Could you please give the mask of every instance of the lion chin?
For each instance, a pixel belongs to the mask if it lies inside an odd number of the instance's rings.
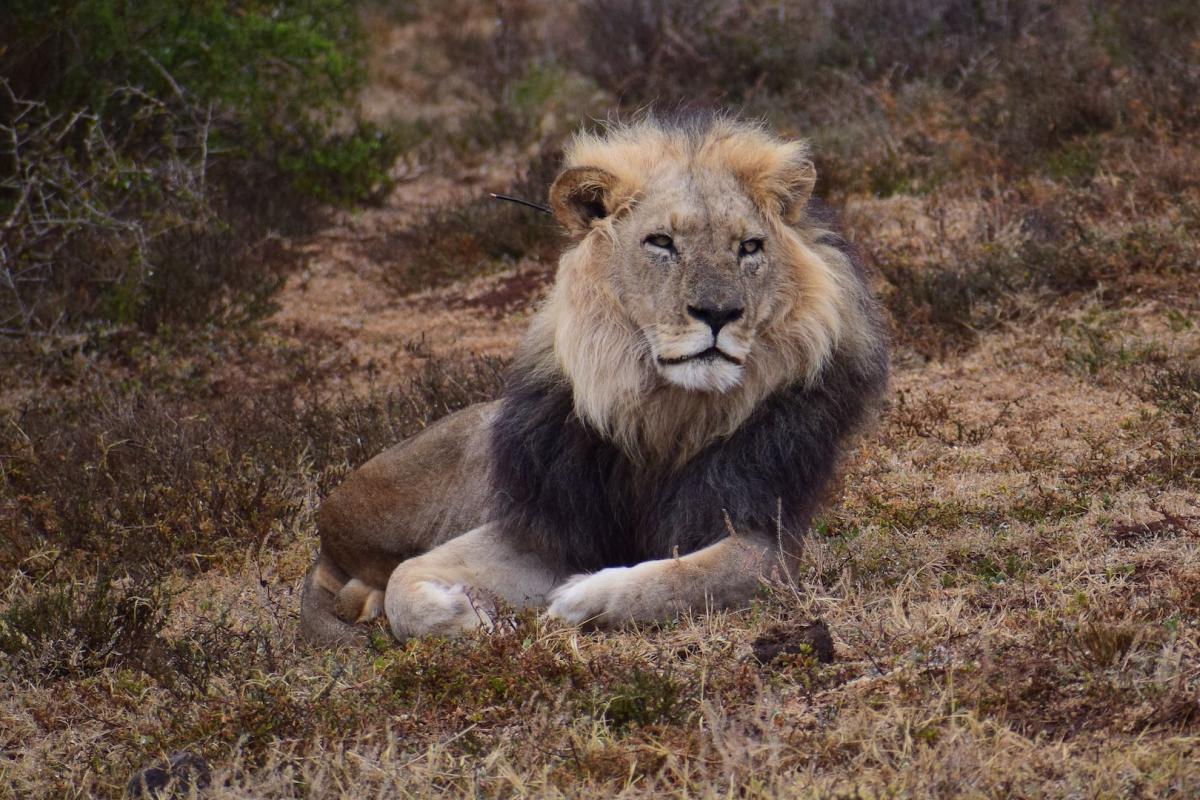
[[[665,380],[672,384],[691,391],[724,393],[739,385],[743,368],[740,363],[728,361],[723,353],[710,349],[689,357],[687,361],[668,364],[661,366],[660,371]]]
[[[745,362],[749,354],[748,347],[728,334],[722,333],[714,337],[706,332],[701,335],[694,335],[670,341],[668,345],[652,343],[651,356],[662,379],[671,384],[690,391],[724,393],[739,385],[741,381]]]
[[[794,574],[794,554],[850,436],[866,422],[887,384],[887,347],[878,309],[850,247],[834,232],[830,212],[810,196],[816,177],[805,143],[780,139],[758,126],[720,116],[667,123],[650,118],[573,138],[550,192],[550,206],[569,236],[549,296],[533,317],[499,399],[452,414],[358,468],[325,500],[317,516],[321,547],[301,594],[301,632],[320,645],[358,640],[365,622],[383,614],[397,639],[432,633],[450,635],[490,625],[501,608],[535,607],[567,623],[606,626],[661,620],[683,613],[745,605],[764,580]]]

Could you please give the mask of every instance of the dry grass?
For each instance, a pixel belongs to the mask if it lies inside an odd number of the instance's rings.
[[[1195,797],[1200,787],[1200,272],[1200,130],[1178,100],[1196,78],[1197,16],[1184,4],[1083,16],[1075,5],[916,2],[906,22],[848,26],[863,3],[838,4],[790,63],[781,44],[807,17],[786,17],[778,38],[755,38],[779,3],[714,2],[655,16],[652,5],[613,1],[580,6],[674,32],[665,50],[612,54],[649,64],[627,88],[585,59],[582,76],[561,65],[588,45],[534,2],[501,2],[474,13],[460,4],[413,3],[376,24],[372,89],[380,109],[448,132],[408,163],[392,201],[296,245],[307,264],[275,298],[281,311],[260,325],[7,342],[0,386],[0,797],[120,797],[134,771],[187,749],[213,768],[204,797]],[[838,491],[810,537],[796,586],[768,586],[750,609],[613,634],[583,633],[515,615],[489,635],[395,645],[380,627],[364,648],[315,653],[296,639],[297,587],[316,547],[312,511],[350,467],[448,410],[496,393],[499,363],[463,355],[462,348],[503,352],[541,286],[551,241],[530,219],[478,204],[483,189],[537,191],[558,136],[590,103],[618,105],[614,91],[658,94],[678,63],[713,97],[763,110],[780,129],[802,128],[823,146],[826,189],[844,209],[846,231],[873,265],[892,318],[897,362],[891,406],[848,460]],[[750,51],[738,67],[692,60],[705,14],[748,11],[721,42]],[[756,655],[819,618],[833,635],[834,661],[799,643],[763,664]],[[913,43],[936,33],[948,41],[935,57]],[[1032,78],[1064,63],[1077,81]],[[454,56],[467,43],[487,58]]]

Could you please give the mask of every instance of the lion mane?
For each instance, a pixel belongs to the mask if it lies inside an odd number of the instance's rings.
[[[866,276],[853,248],[835,229],[831,212],[807,193],[800,207],[788,207],[786,194],[813,172],[805,144],[775,138],[760,126],[719,118],[677,123],[648,120],[575,139],[567,149],[564,170],[598,168],[616,179],[612,185],[584,185],[611,211],[595,224],[604,235],[585,237],[562,255],[554,291],[535,319],[511,370],[490,434],[494,519],[518,544],[574,571],[593,571],[696,551],[735,531],[769,531],[795,538],[806,529],[834,470],[843,442],[860,425],[887,385],[888,357],[881,315],[868,290]],[[642,176],[667,158],[734,175],[767,217],[773,239],[784,243],[787,278],[783,290],[785,306],[761,337],[742,383],[727,392],[690,392],[654,381],[641,334],[625,323],[616,296],[598,288],[612,258],[613,224],[639,202]],[[565,202],[552,192],[552,205]]]

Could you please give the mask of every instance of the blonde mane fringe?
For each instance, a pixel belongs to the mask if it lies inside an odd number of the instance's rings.
[[[711,442],[733,434],[773,391],[801,380],[811,386],[838,348],[859,347],[862,288],[854,276],[849,259],[837,248],[820,243],[827,232],[798,213],[790,217],[781,202],[780,184],[797,179],[795,170],[811,169],[806,144],[774,137],[758,125],[721,118],[693,129],[664,126],[651,119],[611,127],[602,134],[578,134],[567,149],[564,168],[594,165],[618,178],[611,199],[615,211],[561,257],[554,290],[533,321],[523,347],[523,362],[549,379],[565,374],[572,387],[576,414],[638,463],[654,468],[680,466]],[[788,268],[771,322],[759,333],[740,385],[724,393],[688,391],[662,381],[649,357],[649,347],[642,333],[630,322],[604,278],[618,236],[612,222],[639,200],[645,177],[668,161],[726,171],[734,176],[768,217],[773,241],[782,242]]]

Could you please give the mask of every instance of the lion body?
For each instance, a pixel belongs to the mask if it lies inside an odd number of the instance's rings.
[[[501,400],[459,412],[369,461],[330,496],[319,513],[321,553],[306,583],[301,618],[308,639],[328,643],[354,637],[353,623],[385,612],[396,636],[454,632],[486,623],[494,598],[515,607],[543,607],[564,620],[612,624],[746,602],[763,576],[786,565],[818,504],[844,442],[863,420],[887,382],[886,344],[878,311],[850,247],[830,228],[827,212],[810,197],[815,175],[803,144],[779,140],[754,126],[719,119],[676,127],[646,122],[575,140],[550,195],[555,214],[575,239],[561,258],[552,293],[531,322]]]

